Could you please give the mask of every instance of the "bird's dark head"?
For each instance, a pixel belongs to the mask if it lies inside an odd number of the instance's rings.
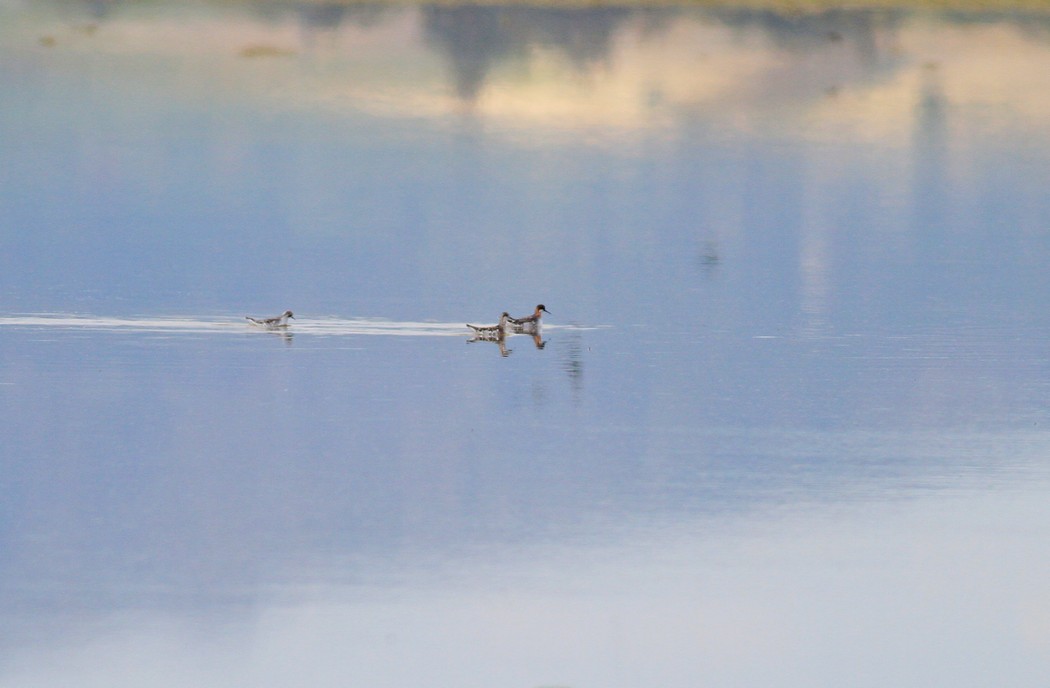
[[[281,317],[294,318],[293,312],[291,310],[286,310]]]
[[[541,311],[549,314],[551,313],[547,310],[543,304],[540,304],[536,306],[536,314],[538,315]]]

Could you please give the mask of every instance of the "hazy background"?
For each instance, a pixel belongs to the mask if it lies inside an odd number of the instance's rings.
[[[0,686],[256,686],[365,684],[370,686],[1037,685],[1050,666],[1050,591],[1047,586],[1048,270],[1050,255],[1050,20],[1036,11],[833,10],[787,14],[761,9],[38,1],[0,0],[0,639]],[[547,305],[542,349],[529,337],[469,344],[465,322],[493,323],[503,309],[519,315]],[[253,330],[242,319],[289,309],[297,314],[287,334]]]

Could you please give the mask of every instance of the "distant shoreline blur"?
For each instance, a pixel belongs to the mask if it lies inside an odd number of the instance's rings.
[[[422,4],[433,5],[512,6],[516,5],[570,8],[602,7],[682,7],[763,10],[787,14],[802,14],[841,11],[890,10],[991,12],[1018,11],[1050,13],[1050,0],[858,0],[854,1],[832,0],[296,0],[299,5],[409,5]],[[214,0],[214,4],[242,4],[247,1],[256,4],[287,4],[287,0]]]

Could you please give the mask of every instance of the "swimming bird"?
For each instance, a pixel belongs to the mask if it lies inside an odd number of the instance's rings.
[[[287,310],[279,316],[275,317],[259,319],[248,316],[245,317],[251,324],[272,329],[276,328],[287,327],[289,318],[295,318],[291,310]]]
[[[539,327],[543,312],[550,314],[542,303],[537,305],[533,314],[525,317],[519,318],[508,317],[508,322],[516,328]]]
[[[487,337],[497,336],[502,337],[505,332],[507,322],[510,317],[508,312],[503,312],[499,320],[498,324],[489,326],[483,326],[468,324],[466,326],[472,329],[479,336],[489,336]]]

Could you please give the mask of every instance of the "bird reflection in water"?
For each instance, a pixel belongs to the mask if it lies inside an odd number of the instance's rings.
[[[262,333],[279,337],[286,345],[291,346],[294,336],[288,327],[265,327],[258,330]]]
[[[501,356],[506,357],[512,352],[505,345],[505,341],[508,317],[510,317],[508,312],[504,311],[501,315],[497,324],[493,325],[474,325],[467,322],[466,326],[475,332],[468,343],[472,343],[480,341],[489,341],[497,343],[500,349]]]
[[[520,318],[507,317],[507,330],[512,334],[523,334],[531,336],[536,348],[542,350],[546,344],[541,335],[541,321],[543,312],[549,314],[544,305],[541,304],[536,306],[533,314]]]
[[[485,342],[492,342],[498,344],[501,357],[507,357],[513,350],[506,348],[506,335],[504,331],[500,330],[501,331],[488,333],[477,332],[468,340],[468,343]]]
[[[512,318],[505,310],[496,325],[473,325],[468,323],[467,327],[473,330],[473,335],[468,343],[487,341],[496,343],[499,347],[501,356],[506,357],[513,351],[506,347],[506,340],[509,335],[524,334],[531,336],[535,347],[542,350],[546,344],[540,333],[540,313],[545,310],[541,304],[533,315],[519,319]]]
[[[497,344],[499,348],[501,356],[506,357],[514,350],[506,347],[506,342],[508,337],[516,333],[509,328],[503,332],[483,333],[476,333],[468,340],[468,343],[485,342],[492,342]],[[538,332],[529,333],[536,349],[543,350],[547,343]]]
[[[286,329],[276,329],[268,331],[270,332],[268,333],[279,337],[287,346],[291,346],[293,339],[294,334]]]

